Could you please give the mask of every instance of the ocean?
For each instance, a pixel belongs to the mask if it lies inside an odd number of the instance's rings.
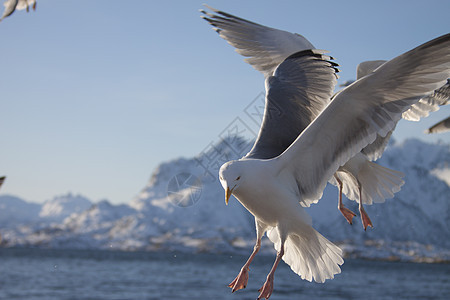
[[[267,254],[258,255],[250,268],[249,282],[247,288],[233,293],[227,286],[237,274],[248,257],[239,255],[191,254],[172,252],[125,252],[90,250],[66,250],[14,249],[2,248],[0,252],[0,299],[112,299],[225,299],[230,300],[255,299],[271,267],[275,257]],[[341,274],[323,284],[312,283],[302,280],[285,264],[281,263],[275,275],[274,288],[271,300],[308,299],[450,299],[450,264],[426,264],[395,262],[388,262],[346,259]]]

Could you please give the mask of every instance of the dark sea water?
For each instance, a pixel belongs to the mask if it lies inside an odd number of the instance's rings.
[[[257,291],[265,281],[266,276],[272,265],[274,257],[267,255],[257,256],[251,268],[249,283],[246,289],[234,293],[226,286],[237,274],[247,257],[241,256],[203,254],[161,253],[66,250],[11,249],[0,249],[0,299],[237,299],[255,299],[259,295]],[[347,259],[340,274],[323,284],[310,283],[302,280],[283,263],[279,267],[275,276],[274,292],[270,300],[282,299],[450,299],[450,264],[424,264],[368,261]]]

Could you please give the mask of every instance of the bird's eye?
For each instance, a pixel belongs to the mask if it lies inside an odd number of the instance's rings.
[[[218,179],[223,180],[223,177],[221,176],[218,177],[220,178]]]
[[[235,179],[238,180],[242,177],[240,176],[239,176]]]

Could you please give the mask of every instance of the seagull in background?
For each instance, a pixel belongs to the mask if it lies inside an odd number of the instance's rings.
[[[351,219],[355,214],[342,206],[342,192],[346,195],[348,199],[353,200],[360,203],[360,213],[361,211],[361,203],[368,204],[385,202],[385,199],[392,198],[395,194],[405,182],[400,178],[404,177],[403,173],[385,168],[370,162],[379,159],[382,155],[387,145],[395,127],[384,137],[378,135],[376,141],[364,148],[361,152],[365,157],[366,161],[362,157],[358,162],[355,158],[351,159],[348,163],[338,170],[330,182],[339,188],[339,202],[338,206],[349,223],[352,224]],[[441,105],[445,105],[448,101],[450,97],[450,80],[447,80],[446,84],[427,95],[422,98],[409,109],[402,114],[402,118],[411,121],[418,121],[422,118],[428,116],[430,112],[437,111]],[[357,67],[357,80],[369,75],[386,62],[386,60],[374,60],[360,63]],[[363,220],[364,229],[366,229],[364,218],[367,218],[366,225],[372,226],[370,219],[364,211],[360,214]],[[390,188],[381,188],[387,185],[390,184]],[[348,173],[349,169],[354,171]],[[355,81],[351,81],[347,86]]]
[[[430,134],[433,133],[443,133],[449,131],[450,131],[450,117],[447,118],[439,122],[431,127],[424,132]]]
[[[0,188],[2,186],[6,178],[7,177],[4,176],[0,177]]]
[[[236,48],[236,52],[246,57],[245,61],[261,72],[266,79],[274,74],[275,68],[290,55],[298,51],[316,48],[302,35],[263,26],[207,6],[214,14],[201,10],[204,19],[210,23],[223,39]],[[340,167],[339,171],[328,181],[333,184],[339,186],[338,209],[350,224],[356,214],[345,207],[342,201],[342,192],[350,199],[358,201],[360,215],[364,230],[369,226],[374,227],[362,204],[371,204],[375,202],[383,202],[387,198],[392,198],[400,189],[404,182],[402,178],[405,174],[381,166],[373,162],[364,152],[357,155],[346,164]],[[287,149],[297,137],[319,114],[328,104],[332,98],[332,94],[328,97],[311,97],[288,107],[276,103],[272,104],[271,111],[289,110],[298,112],[286,120],[286,114],[278,115],[284,125],[271,128],[270,146],[276,145],[278,147],[270,147],[257,143],[245,157],[250,158],[269,159],[277,156]],[[377,141],[372,147],[378,157],[382,155]],[[321,194],[316,200],[302,202],[302,205],[307,206],[319,201]]]
[[[21,10],[26,9],[27,12],[29,12],[29,7],[32,7],[33,10],[36,10],[36,4],[37,6],[36,0],[6,0],[4,3],[5,9],[3,14],[0,20],[1,21],[5,18],[9,16],[17,9],[17,10]]]
[[[249,265],[261,247],[261,238],[266,233],[277,251],[277,256],[258,297],[268,299],[272,293],[275,270],[282,258],[302,278],[310,281],[323,282],[339,273],[342,261],[342,251],[312,228],[310,219],[303,208],[319,200],[327,182],[336,171],[364,148],[376,140],[377,135],[385,136],[393,129],[403,113],[423,97],[443,84],[450,73],[450,34],[437,38],[391,60],[370,75],[360,79],[339,93],[330,101],[336,80],[336,65],[324,51],[313,49],[308,41],[302,36],[262,26],[211,8],[214,14],[203,11],[205,20],[215,27],[217,32],[237,49],[237,53],[250,57],[245,60],[265,75],[266,93],[266,106],[262,124],[254,146],[248,155],[238,160],[225,163],[219,170],[219,179],[224,189],[226,204],[233,194],[255,218],[257,237],[253,252],[237,276],[229,285],[234,291],[247,287]],[[314,108],[301,109],[302,103],[328,102],[312,122],[292,141],[282,153],[272,158],[263,158],[258,156],[276,152],[285,147],[284,130],[291,120],[310,114]],[[280,108],[282,117],[274,117],[273,111]],[[294,49],[294,53],[286,53],[286,49]]]

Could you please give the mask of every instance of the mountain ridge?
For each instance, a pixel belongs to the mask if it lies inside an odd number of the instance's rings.
[[[79,196],[80,203],[90,204],[88,208],[75,211],[60,218],[47,218],[39,213],[35,222],[4,224],[0,230],[2,236],[1,247],[25,246],[114,249],[125,250],[171,250],[193,252],[204,251],[208,252],[245,253],[254,245],[255,231],[253,218],[235,198],[231,199],[227,207],[224,203],[224,192],[217,178],[217,171],[223,161],[239,158],[239,154],[249,149],[249,143],[242,138],[223,139],[195,158],[181,158],[160,164],[153,172],[147,184],[136,197],[127,204],[113,205],[107,201],[96,203]],[[391,142],[382,158],[378,161],[381,165],[406,173],[405,184],[393,199],[389,199],[384,203],[365,207],[376,228],[364,231],[357,216],[353,226],[348,225],[337,209],[337,189],[329,184],[325,190],[323,198],[318,203],[306,209],[313,219],[313,226],[326,237],[342,246],[347,255],[356,257],[426,261],[450,261],[450,224],[450,209],[448,203],[450,192],[449,180],[446,176],[450,163],[450,144],[444,143],[429,144],[415,139],[399,143]],[[357,212],[356,202],[344,200],[347,207]],[[266,241],[265,250],[272,251],[273,246]],[[64,202],[64,196],[57,202],[56,208]],[[75,199],[79,197],[68,194],[67,198]],[[0,196],[0,205],[7,202]],[[54,213],[59,210],[46,209]],[[41,206],[49,205],[51,201]]]

